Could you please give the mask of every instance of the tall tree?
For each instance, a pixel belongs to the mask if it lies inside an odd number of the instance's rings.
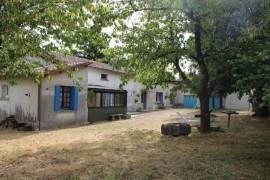
[[[240,92],[240,95],[247,94],[251,97],[251,102],[256,115],[261,116],[265,116],[269,115],[270,101],[270,34],[270,1],[254,1],[253,7],[252,11],[250,10],[252,14],[247,18],[248,27],[243,31],[241,35],[238,39],[237,46],[239,47],[237,53],[237,58],[232,62],[233,68],[233,72],[234,76],[237,80],[235,84],[235,87],[238,92]]]
[[[103,34],[101,30],[103,28],[111,25],[111,18],[113,18],[117,15],[106,3],[106,1],[92,0],[20,0],[1,0],[0,5],[0,77],[12,81],[17,77],[30,77],[37,81],[41,75],[35,72],[34,68],[41,65],[37,63],[30,63],[24,60],[26,56],[38,56],[43,58],[47,61],[54,61],[49,52],[52,51],[73,52],[81,52],[82,41],[95,42],[91,44],[91,49],[98,49],[98,48],[106,45],[108,37]],[[99,56],[98,53],[94,53],[95,54],[90,57]]]
[[[167,83],[169,78],[174,71],[180,74],[182,80],[179,84],[181,87],[194,89],[200,100],[201,124],[200,128],[201,132],[208,133],[210,129],[209,98],[214,91],[218,89],[218,82],[230,77],[224,68],[232,69],[228,62],[231,58],[232,51],[231,44],[240,33],[245,21],[239,21],[239,17],[244,17],[241,7],[247,8],[245,2],[240,1],[206,0],[172,0],[155,0],[144,1],[136,0],[134,1],[126,1],[125,10],[129,6],[128,12],[139,12],[139,21],[131,26],[122,25],[122,33],[120,38],[123,44],[119,46],[119,50],[121,59],[116,62],[119,63],[135,76],[134,78],[146,84],[155,85],[159,84],[163,85]],[[189,72],[185,71],[189,68]]]

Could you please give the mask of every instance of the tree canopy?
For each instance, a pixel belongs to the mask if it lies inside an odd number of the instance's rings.
[[[26,56],[38,56],[50,62],[57,63],[49,53],[56,50],[92,59],[104,58],[126,70],[134,79],[143,83],[148,88],[158,85],[166,86],[176,75],[180,77],[177,88],[195,93],[200,98],[201,122],[201,132],[210,132],[209,97],[216,94],[221,95],[236,91],[250,95],[255,105],[267,107],[269,103],[269,82],[270,77],[269,66],[269,28],[270,24],[269,2],[265,0],[248,0],[244,1],[224,0],[132,0],[113,1],[109,0],[70,0],[66,1],[50,0],[46,1],[40,0],[17,0],[13,1],[3,0],[0,4],[0,77],[12,82],[17,77],[30,77],[37,82],[41,76],[34,69],[42,64],[25,61]],[[109,43],[113,36],[118,43],[115,47],[109,49]],[[114,33],[110,35],[103,30],[107,27],[114,27]]]
[[[248,19],[249,26],[242,33],[238,40],[236,45],[239,47],[237,52],[237,56],[236,60],[232,62],[233,68],[233,75],[236,80],[235,87],[240,94],[247,94],[251,97],[251,101],[253,105],[255,111],[257,115],[269,115],[270,97],[270,2],[265,1],[264,3],[258,4],[253,10],[253,14]]]
[[[0,2],[0,76],[7,80],[12,81],[17,77],[29,77],[36,81],[40,78],[41,74],[35,73],[34,68],[41,65],[37,63],[30,63],[24,60],[26,56],[36,56],[44,58],[47,61],[55,61],[50,55],[50,51],[56,51],[67,52],[81,55],[84,54],[85,49],[89,50],[89,57],[92,58],[100,57],[100,49],[107,46],[109,38],[106,34],[102,32],[102,28],[107,27],[112,25],[112,20],[118,15],[112,9],[106,1],[90,0],[77,0],[79,1],[70,0],[66,1],[52,0],[45,1],[41,0],[24,0],[26,1],[16,0],[12,1],[8,0],[4,0]]]
[[[237,45],[238,39],[249,25],[248,20],[252,17],[255,10],[262,4],[264,5],[265,1],[261,0],[238,1],[208,0],[199,1],[195,0],[177,0],[169,1],[165,0],[145,1],[136,0],[134,1],[124,1],[124,7],[132,14],[137,13],[139,17],[137,22],[129,26],[125,24],[121,24],[121,32],[118,37],[122,42],[117,51],[119,57],[116,62],[133,74],[134,78],[151,87],[151,85],[166,85],[171,77],[177,72],[180,76],[181,81],[178,87],[190,90],[198,95],[200,99],[201,109],[201,127],[203,132],[209,132],[210,121],[208,105],[210,96],[215,93],[221,94],[225,94],[234,90],[233,84],[236,82],[236,76],[232,75],[234,64],[231,63],[237,58],[236,53],[240,49]]]

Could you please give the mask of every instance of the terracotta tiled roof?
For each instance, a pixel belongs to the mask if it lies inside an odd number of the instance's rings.
[[[115,72],[120,73],[125,73],[124,71],[116,69],[111,65],[108,64],[95,61],[84,58],[68,55],[66,55],[58,53],[52,53],[56,60],[62,61],[66,63],[66,65],[64,68],[66,69],[79,66],[87,66],[99,69]],[[36,58],[30,57],[32,58],[28,58],[29,63],[30,62],[33,61],[37,61],[42,64],[44,65],[41,67],[36,68],[36,71],[40,72],[44,72],[48,73],[56,71],[58,71],[58,68],[56,64],[50,63],[40,58]]]
[[[81,58],[73,56],[56,53],[53,53],[53,55],[55,58],[55,59],[66,63],[66,66],[65,64],[64,69],[68,69],[73,67],[86,66],[87,66],[94,62],[94,61],[83,58]],[[42,63],[45,64],[44,66],[36,68],[36,71],[40,72],[44,72],[48,73],[58,71],[58,68],[56,64],[46,62],[40,58],[35,58],[35,60],[37,60]]]

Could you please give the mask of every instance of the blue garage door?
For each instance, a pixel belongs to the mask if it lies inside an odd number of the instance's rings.
[[[193,95],[184,95],[184,108],[195,108],[197,104],[197,97]]]
[[[184,108],[194,108],[196,107],[198,103],[197,102],[199,101],[197,96],[191,95],[184,95]],[[217,96],[209,98],[209,109],[220,109],[221,107],[221,100],[219,96]]]
[[[218,96],[213,96],[215,97],[211,97],[209,100],[209,109],[214,109],[212,108],[217,109],[221,109],[221,98]]]

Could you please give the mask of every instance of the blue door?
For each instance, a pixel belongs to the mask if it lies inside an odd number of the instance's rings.
[[[214,100],[215,108],[216,109],[221,109],[221,100],[220,96],[215,96]]]
[[[213,102],[214,98],[213,100],[213,97],[210,97],[209,100],[209,110],[213,109],[215,104]]]
[[[221,109],[221,98],[219,96],[216,96],[209,98],[209,109]]]
[[[192,95],[184,95],[184,108],[195,108],[197,104],[198,98],[196,96]]]

